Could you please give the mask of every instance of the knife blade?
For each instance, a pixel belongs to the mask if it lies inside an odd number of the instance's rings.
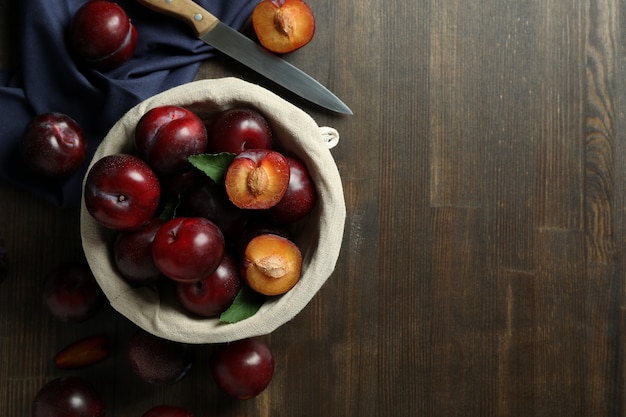
[[[223,53],[249,67],[270,80],[311,102],[335,112],[352,115],[350,108],[324,86],[306,73],[256,43],[239,32],[231,28],[198,4],[191,0],[136,0],[141,4],[157,12],[174,17],[188,24],[201,40]]]

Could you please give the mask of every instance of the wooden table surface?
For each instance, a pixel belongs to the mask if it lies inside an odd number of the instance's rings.
[[[40,286],[45,273],[60,262],[82,257],[77,209],[60,210],[4,183],[0,187],[0,234],[8,246],[12,270],[0,286],[0,416],[29,416],[32,398],[44,381],[67,373],[55,369],[51,359],[56,350],[97,328],[113,335],[118,352],[105,363],[77,372],[93,381],[107,402],[107,417],[137,417],[150,406],[165,402],[186,406],[201,416],[344,417],[485,416],[625,416],[625,275],[626,134],[626,3],[618,0],[575,1],[435,0],[402,1],[364,0],[354,1],[308,0],[317,18],[317,32],[312,43],[287,58],[329,87],[353,109],[354,117],[338,116],[297,101],[321,125],[335,126],[342,138],[332,153],[342,175],[348,218],[341,253],[335,272],[308,306],[295,319],[265,338],[276,357],[276,372],[270,387],[256,399],[235,402],[218,393],[206,370],[209,347],[200,346],[195,366],[186,378],[171,387],[154,387],[140,382],[129,370],[121,351],[132,324],[108,309],[88,323],[71,326],[53,320],[41,304]],[[205,63],[197,77],[208,78],[230,75],[263,83],[247,69],[222,58]],[[14,42],[5,24],[16,12],[8,0],[2,0],[1,63],[12,62]]]

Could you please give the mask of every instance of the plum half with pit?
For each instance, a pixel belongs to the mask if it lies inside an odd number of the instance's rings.
[[[302,0],[261,0],[254,9],[251,18],[253,28],[261,44],[270,51],[282,54],[294,51],[309,43],[314,36],[316,25],[314,14],[309,6]]]
[[[264,149],[251,149],[239,153],[228,166],[225,177],[225,189],[230,200],[239,208],[260,210],[269,208],[275,205],[282,199],[288,188],[290,174],[289,165],[286,157],[277,151]]]
[[[285,293],[294,287],[300,279],[302,267],[302,255],[297,245],[289,239],[275,234],[268,233],[257,236],[250,240],[247,244],[242,262],[242,274],[245,281],[252,289],[259,293],[270,296],[280,295]]]
[[[116,3],[108,0],[90,0],[79,8],[72,17],[69,32],[69,40],[71,47],[78,56],[93,67],[102,70],[111,70],[126,62],[133,54],[136,48],[138,37],[138,33],[124,9]]]
[[[20,146],[20,154],[26,165],[35,172],[42,175],[53,177],[65,176],[74,172],[82,165],[86,156],[86,143],[82,129],[76,121],[66,114],[55,112],[49,112],[36,115],[28,125],[21,139]]]
[[[4,240],[5,239],[0,238],[0,284],[8,274],[9,268],[8,249]]]

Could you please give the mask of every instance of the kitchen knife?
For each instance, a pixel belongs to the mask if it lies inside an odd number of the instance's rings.
[[[346,114],[353,114],[351,110],[338,98],[331,92],[317,81],[302,71],[286,61],[270,52],[242,34],[223,23],[217,18],[192,0],[136,0],[141,4],[155,11],[180,19],[192,27],[200,39],[216,49],[240,62],[283,87],[316,104],[333,111]]]

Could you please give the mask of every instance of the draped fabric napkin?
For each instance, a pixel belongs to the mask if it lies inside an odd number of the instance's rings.
[[[126,10],[138,32],[138,47],[130,60],[113,70],[102,72],[93,69],[74,58],[67,42],[67,32],[72,16],[87,0],[20,0],[20,17],[19,34],[21,65],[16,70],[0,70],[0,179],[26,190],[60,207],[79,206],[81,191],[81,183],[86,167],[97,147],[114,123],[129,109],[146,98],[194,79],[201,62],[213,56],[215,51],[197,38],[191,28],[182,22],[159,14],[131,0],[115,1]],[[35,115],[51,111],[65,113],[77,121],[83,129],[88,143],[87,157],[83,168],[69,177],[59,180],[34,175],[26,169],[17,152],[17,145],[27,125]],[[195,0],[229,26],[239,29],[245,24],[256,4],[256,0]]]

